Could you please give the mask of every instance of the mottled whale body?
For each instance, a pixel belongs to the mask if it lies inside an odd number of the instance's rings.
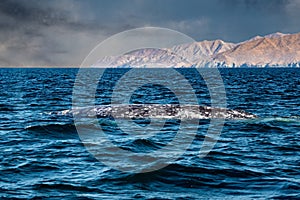
[[[216,108],[204,106],[194,105],[163,104],[133,104],[127,105],[124,104],[120,105],[102,105],[91,108],[84,108],[69,110],[62,111],[57,114],[67,115],[68,114],[74,114],[85,117],[93,116],[97,115],[97,117],[102,118],[122,118],[126,119],[131,118],[149,118],[186,119],[196,119],[194,118],[203,119],[219,118],[226,119],[253,119],[258,117],[254,114],[248,113],[242,110],[235,110],[223,108]]]

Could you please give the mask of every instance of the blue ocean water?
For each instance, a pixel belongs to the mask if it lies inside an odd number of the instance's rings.
[[[90,154],[82,143],[77,133],[72,116],[51,114],[72,108],[72,93],[75,79],[78,69],[0,69],[0,173],[0,199],[42,199],[46,198],[57,199],[221,199],[252,199],[256,198],[285,199],[300,199],[300,69],[244,69],[220,69],[226,91],[228,108],[244,110],[257,115],[258,119],[248,120],[227,120],[220,137],[213,150],[204,159],[197,156],[210,120],[200,120],[198,124],[190,124],[198,128],[197,135],[188,150],[175,162],[162,169],[148,173],[134,174],[121,172],[103,164]],[[172,138],[178,129],[178,121],[169,120],[161,133],[154,139],[134,139],[114,143],[134,152],[149,152],[160,148]],[[131,99],[131,103],[155,103],[159,104],[178,103],[176,95],[166,88],[153,84],[142,87],[135,91]],[[108,69],[99,83],[96,96],[98,105],[109,105],[114,85],[129,69]],[[195,69],[177,69],[185,77],[193,87],[200,104],[210,105],[210,99],[207,87]],[[114,128],[115,124],[101,121],[100,123],[107,132],[110,139],[128,137]],[[164,69],[156,69],[148,73],[164,73]],[[148,123],[146,119],[135,122],[141,124]],[[176,84],[176,77],[167,77],[172,81]],[[126,159],[118,161],[125,164]]]

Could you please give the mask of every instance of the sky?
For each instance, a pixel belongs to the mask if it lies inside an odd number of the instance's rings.
[[[101,41],[117,33],[135,28],[151,26],[169,28],[183,33],[198,41],[220,39],[230,42],[241,42],[257,35],[264,35],[276,32],[291,33],[300,32],[300,0],[47,0],[0,0],[0,66],[16,66],[20,67],[27,66],[79,66],[88,53]]]

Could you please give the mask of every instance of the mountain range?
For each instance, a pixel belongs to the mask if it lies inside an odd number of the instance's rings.
[[[235,67],[300,67],[300,33],[292,34],[276,33],[264,36],[257,36],[248,40],[238,43],[231,43],[220,40],[207,41],[207,40],[174,46],[175,47],[160,49],[143,49],[137,50],[118,56],[109,56],[98,61],[94,66],[99,67],[103,66],[108,67],[226,67],[230,68]]]

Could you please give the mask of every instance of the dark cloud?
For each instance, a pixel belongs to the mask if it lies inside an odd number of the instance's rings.
[[[209,40],[220,38],[227,41],[238,42],[257,35],[263,35],[275,32],[296,32],[300,31],[299,15],[300,1],[284,0],[211,0],[207,1],[197,0],[130,0],[126,1],[122,0],[87,0],[83,1],[75,0],[53,0],[49,1],[31,0],[0,0],[0,65],[78,65],[93,47],[102,40],[118,32],[142,26],[160,26],[178,30],[198,40],[210,39]]]

